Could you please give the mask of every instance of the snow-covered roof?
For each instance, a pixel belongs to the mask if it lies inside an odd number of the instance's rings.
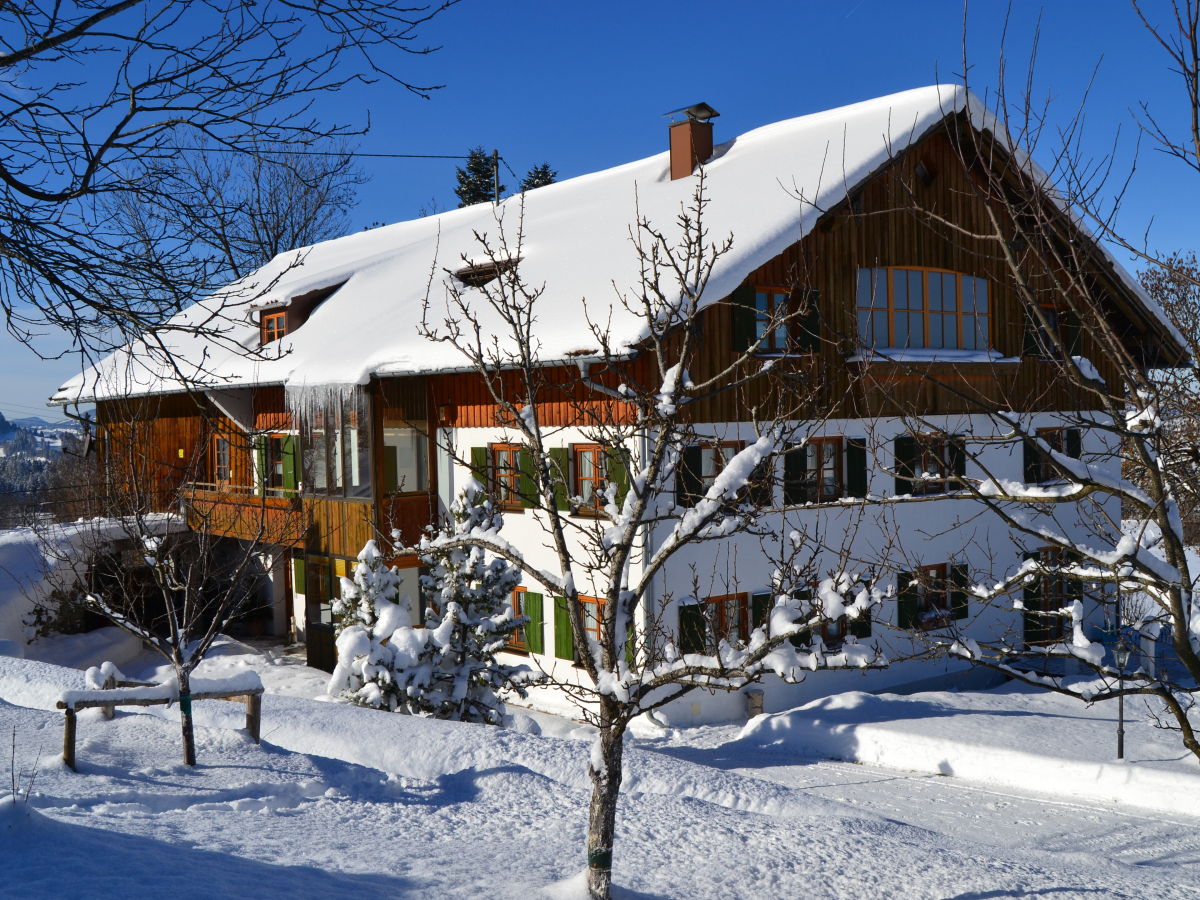
[[[444,270],[456,271],[484,257],[476,233],[498,245],[502,231],[511,244],[523,227],[519,272],[529,285],[546,287],[536,311],[541,358],[550,362],[596,346],[583,317],[585,307],[592,321],[609,322],[610,347],[631,346],[644,337],[645,323],[616,302],[618,289],[633,289],[639,282],[639,263],[630,240],[630,226],[640,216],[667,230],[694,195],[695,178],[670,179],[667,151],[651,157],[507,198],[497,207],[481,204],[354,234],[280,255],[249,277],[175,315],[153,353],[143,341],[129,345],[62,387],[53,399],[58,402],[177,391],[185,386],[283,384],[290,386],[366,383],[370,377],[463,369],[465,361],[451,346],[423,339],[417,331],[432,272],[433,322],[441,320]],[[714,270],[705,295],[709,303],[728,295],[747,275],[808,233],[822,214],[877,169],[952,113],[965,110],[977,127],[995,132],[994,121],[979,100],[960,86],[934,85],[761,127],[717,146],[705,169],[707,194],[706,225],[714,240],[733,234],[734,246]],[[335,284],[343,284],[301,327],[278,342],[278,359],[238,351],[259,345],[258,311]],[[504,335],[503,326],[481,306],[477,311],[485,327]],[[162,362],[166,350],[177,372]],[[221,338],[203,334],[215,326]]]

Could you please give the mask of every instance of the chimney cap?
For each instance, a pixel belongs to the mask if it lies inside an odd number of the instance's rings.
[[[671,117],[676,121],[681,120],[681,114],[690,120],[704,122],[719,116],[718,112],[706,103],[700,102],[693,105],[673,110],[663,114],[666,117]]]

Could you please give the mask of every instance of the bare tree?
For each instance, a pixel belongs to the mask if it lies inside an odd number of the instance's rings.
[[[195,147],[279,163],[264,153],[286,145],[295,153],[354,132],[353,125],[321,123],[312,110],[317,99],[352,86],[379,80],[425,98],[435,88],[405,78],[397,56],[432,51],[417,41],[420,28],[458,0],[408,7],[382,2],[328,3],[146,2],[142,0],[76,0],[71,2],[7,4],[0,8],[0,135],[6,150],[0,169],[0,301],[10,332],[28,344],[46,325],[64,332],[80,351],[95,352],[130,342],[177,310],[181,296],[193,300],[190,261],[135,240],[106,212],[129,197],[144,209],[156,208],[166,215],[175,207],[180,155]]]
[[[551,365],[541,357],[538,324],[543,292],[521,279],[521,231],[510,241],[498,217],[499,238],[481,235],[470,285],[450,277],[444,311],[430,298],[425,304],[424,335],[454,348],[487,388],[510,440],[520,449],[503,460],[474,459],[461,448],[445,447],[487,484],[499,506],[523,505],[539,526],[551,563],[541,564],[500,531],[438,538],[438,547],[479,546],[521,568],[528,584],[553,594],[569,619],[571,648],[582,675],[549,674],[599,733],[589,763],[588,895],[609,897],[624,736],[631,720],[696,690],[736,690],[770,673],[793,682],[818,669],[883,665],[881,651],[850,636],[840,648],[826,650],[813,632],[832,619],[865,623],[881,597],[864,565],[856,567],[846,554],[819,545],[805,528],[773,509],[771,469],[788,446],[799,444],[822,423],[813,413],[816,384],[800,359],[766,361],[757,354],[768,335],[798,327],[812,308],[780,309],[762,333],[726,363],[713,364],[703,355],[702,321],[730,314],[730,305],[705,301],[707,282],[733,239],[712,240],[704,224],[704,176],[690,203],[678,213],[678,233],[666,232],[639,215],[631,234],[641,269],[640,284],[616,302],[614,314],[632,317],[646,336],[632,353],[616,344],[606,317],[587,326],[593,350],[577,357],[575,366]],[[728,610],[703,598],[729,592],[725,582],[687,561],[686,551],[706,545],[727,547],[740,539],[747,557],[775,568],[774,589],[756,609]],[[561,441],[568,432],[599,448],[588,460],[595,470],[578,493],[573,489]],[[725,397],[736,400],[742,421],[713,422],[703,405]],[[690,449],[716,446],[725,437],[728,452],[696,468]]]

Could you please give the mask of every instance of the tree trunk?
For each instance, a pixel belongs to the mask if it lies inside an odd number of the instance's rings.
[[[196,766],[196,757],[190,689],[190,677],[188,672],[179,669],[177,673],[179,684],[179,702],[184,762],[188,766]]]
[[[612,880],[612,857],[617,806],[622,778],[623,737],[626,723],[614,715],[616,704],[606,699],[601,701],[602,722],[599,751],[600,758],[589,765],[592,789],[589,811],[588,846],[588,900],[609,900]],[[601,762],[602,771],[598,772],[594,769],[595,762]]]

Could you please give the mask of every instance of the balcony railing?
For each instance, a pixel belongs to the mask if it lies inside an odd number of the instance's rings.
[[[183,495],[189,527],[240,539],[282,546],[291,546],[303,540],[310,525],[297,492],[293,491],[272,490],[265,494],[256,493],[253,487],[222,484],[191,483],[184,486]]]

